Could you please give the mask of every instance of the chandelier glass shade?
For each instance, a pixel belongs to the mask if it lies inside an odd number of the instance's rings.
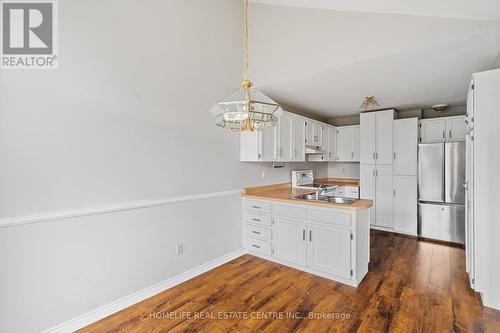
[[[248,0],[244,0],[244,36],[243,40],[244,50],[244,80],[240,87],[224,98],[219,102],[210,108],[209,112],[215,119],[216,125],[226,128],[236,132],[249,131],[259,131],[276,125],[277,120],[281,115],[283,111],[277,103],[257,89],[253,88],[253,84],[248,80]]]
[[[242,86],[213,106],[209,112],[215,119],[216,125],[227,128],[236,132],[262,130],[266,128],[275,126],[278,118],[282,115],[282,110],[278,104],[258,90],[253,88],[250,82],[244,81]]]

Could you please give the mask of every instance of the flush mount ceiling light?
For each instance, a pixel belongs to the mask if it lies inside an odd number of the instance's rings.
[[[243,37],[244,55],[244,69],[243,74],[244,80],[240,87],[222,100],[210,108],[209,112],[215,119],[216,125],[227,128],[236,132],[262,130],[276,125],[277,118],[282,114],[282,110],[278,104],[261,92],[252,87],[254,85],[249,81],[248,74],[248,0],[244,0],[244,33]]]
[[[366,110],[373,109],[381,105],[377,102],[374,96],[365,96],[361,105],[360,104],[360,108],[362,108]]]

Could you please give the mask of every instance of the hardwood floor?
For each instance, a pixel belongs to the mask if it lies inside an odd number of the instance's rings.
[[[465,268],[464,249],[376,231],[372,231],[370,271],[357,289],[252,256],[246,255],[84,328],[82,332],[304,332],[500,332],[500,311],[482,307],[478,296],[469,288]]]

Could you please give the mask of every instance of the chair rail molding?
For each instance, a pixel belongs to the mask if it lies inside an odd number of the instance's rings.
[[[14,217],[0,218],[0,230],[2,229],[31,224],[47,222],[59,220],[68,220],[72,218],[95,215],[111,213],[123,211],[141,209],[189,201],[201,200],[205,199],[235,195],[240,195],[243,190],[241,189],[236,189],[234,190],[204,193],[188,195],[152,200],[148,200],[107,205],[78,209],[59,211],[55,212]]]

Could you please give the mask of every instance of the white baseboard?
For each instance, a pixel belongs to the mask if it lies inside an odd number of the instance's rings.
[[[245,253],[267,260],[289,267],[315,275],[329,279],[338,282],[354,287],[357,287],[360,281],[351,280],[337,275],[327,273],[296,264],[274,257],[254,251],[247,249]]]
[[[405,235],[410,236],[418,237],[418,234],[404,231],[398,230],[388,227],[379,226],[371,224],[370,227],[370,229],[388,232]]]
[[[60,333],[73,332],[128,307],[184,282],[241,256],[245,253],[244,249],[239,249],[185,272],[145,289],[118,300],[98,308],[54,327],[42,331],[42,333]]]
[[[379,230],[379,231],[394,232],[394,230],[393,229],[388,227],[379,226],[371,224],[370,225],[370,229]]]

